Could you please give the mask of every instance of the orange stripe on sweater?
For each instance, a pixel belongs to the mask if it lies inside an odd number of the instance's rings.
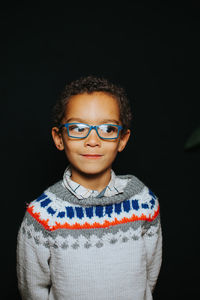
[[[109,221],[105,220],[103,224],[97,223],[99,222],[95,222],[92,224],[88,224],[90,223],[86,222],[82,225],[76,222],[73,226],[68,223],[60,224],[59,222],[55,222],[55,225],[52,226],[48,225],[49,221],[49,219],[43,220],[41,220],[40,215],[40,213],[34,213],[33,210],[34,206],[29,206],[27,209],[28,213],[36,220],[47,230],[53,231],[59,229],[69,229],[73,230],[80,229],[86,229],[103,228],[107,228],[111,226],[138,221],[152,221],[158,216],[159,212],[159,206],[157,210],[158,211],[155,211],[154,215],[150,217],[151,216],[148,217],[143,214],[139,217],[133,214],[130,218],[125,217],[121,220],[117,220],[117,218],[116,217],[114,221]]]

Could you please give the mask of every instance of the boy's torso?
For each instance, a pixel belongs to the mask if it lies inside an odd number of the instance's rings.
[[[66,293],[69,295],[68,299],[87,299],[88,295],[96,295],[96,299],[134,299],[134,291],[136,299],[145,299],[144,293],[151,294],[146,279],[146,255],[144,241],[142,237],[148,229],[149,234],[155,235],[157,230],[159,207],[155,196],[150,190],[134,177],[131,177],[129,188],[125,190],[123,194],[117,195],[112,197],[94,198],[79,200],[68,192],[64,187],[62,182],[58,182],[47,190],[37,199],[30,204],[26,214],[24,230],[24,234],[28,234],[31,240],[33,237],[38,247],[44,247],[50,251],[50,258],[49,265],[51,270],[51,274],[52,285],[49,299],[54,299],[54,294],[59,295],[58,299],[62,299]],[[34,231],[34,235],[29,233]]]

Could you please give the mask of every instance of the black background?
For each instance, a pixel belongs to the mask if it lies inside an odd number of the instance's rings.
[[[16,236],[25,211],[26,205],[51,184],[61,178],[67,163],[64,153],[60,153],[53,144],[50,133],[51,127],[51,109],[66,83],[81,76],[90,74],[103,76],[125,87],[132,104],[134,117],[132,128],[132,135],[127,148],[118,157],[113,167],[117,174],[132,173],[141,179],[160,199],[163,234],[163,263],[153,299],[197,299],[199,294],[199,189],[200,150],[184,151],[184,144],[191,133],[200,124],[199,115],[199,81],[200,57],[199,34],[200,30],[199,5],[189,0],[187,4],[165,1],[151,2],[147,5],[140,1],[130,4],[120,3],[111,5],[98,2],[91,6],[74,2],[74,5],[58,2],[37,4],[36,2],[14,3],[7,2],[7,6],[1,8],[1,157],[1,181],[2,185],[1,204],[1,271],[4,279],[1,293],[5,295],[2,299],[19,299],[16,280]]]

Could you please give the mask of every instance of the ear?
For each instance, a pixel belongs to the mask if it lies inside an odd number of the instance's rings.
[[[55,145],[57,148],[57,149],[61,151],[64,150],[64,146],[62,136],[58,128],[57,127],[53,127],[52,130],[52,137],[54,141]]]
[[[120,139],[118,147],[118,152],[124,151],[123,150],[125,147],[129,139],[131,132],[129,129],[120,137]]]

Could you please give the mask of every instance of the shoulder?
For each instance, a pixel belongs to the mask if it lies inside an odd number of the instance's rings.
[[[32,222],[35,222],[41,225],[45,229],[49,230],[53,221],[56,217],[63,217],[61,216],[65,214],[65,206],[63,202],[61,197],[58,197],[58,193],[61,196],[61,192],[62,194],[65,190],[66,194],[67,192],[62,186],[62,181],[59,181],[48,188],[41,194],[35,199],[28,204],[25,216],[26,219],[32,219]]]
[[[117,178],[119,178],[121,180],[126,180],[127,182],[126,186],[125,187],[124,191],[129,193],[129,194],[133,196],[136,195],[141,195],[139,196],[143,198],[143,197],[146,198],[147,194],[154,198],[155,199],[157,199],[157,197],[153,191],[143,182],[137,177],[133,175],[129,174],[127,175],[118,175]]]
[[[124,194],[125,194],[129,195],[129,199],[130,205],[135,212],[137,215],[137,213],[141,216],[145,216],[145,218],[155,218],[159,213],[160,207],[158,198],[154,192],[139,179],[136,176],[132,175],[122,175],[117,177],[124,179],[128,179],[128,182],[124,190]]]

